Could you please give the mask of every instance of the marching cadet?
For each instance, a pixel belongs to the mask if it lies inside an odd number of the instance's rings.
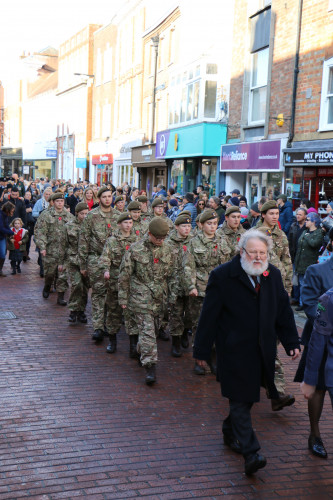
[[[172,306],[176,302],[177,278],[175,271],[174,255],[164,241],[169,231],[169,227],[165,219],[161,217],[154,217],[149,226],[148,233],[140,240],[132,245],[125,254],[120,267],[118,297],[119,303],[123,309],[127,309],[135,315],[139,333],[138,348],[141,363],[145,369],[146,373],[145,381],[148,386],[156,382],[157,344],[156,339],[160,321],[168,304]]]
[[[140,203],[137,201],[131,201],[128,206],[127,209],[130,213],[133,220],[133,230],[138,239],[140,239],[147,233],[148,229],[149,223],[141,218],[141,214]]]
[[[120,195],[115,198],[115,199],[113,211],[112,222],[112,229],[115,230],[117,229],[117,220],[120,214],[124,213],[125,209],[126,199],[125,195]]]
[[[170,332],[172,339],[172,348],[171,355],[178,358],[182,355],[181,346],[185,349],[189,347],[188,332],[192,325],[191,321],[189,297],[186,293],[184,289],[183,260],[183,256],[191,239],[191,216],[182,213],[175,219],[175,229],[171,231],[166,242],[175,257],[176,267],[175,271],[178,281],[178,292],[176,301],[174,306],[170,312],[169,319]]]
[[[213,209],[207,209],[201,214],[200,221],[203,230],[191,239],[184,254],[183,261],[184,270],[185,290],[190,297],[190,305],[192,321],[193,342],[194,344],[195,335],[204,298],[210,272],[219,265],[229,260],[223,253],[217,237],[216,232],[218,225],[218,215]],[[195,362],[194,372],[199,375],[205,375],[205,369],[201,367]],[[213,362],[210,362],[211,372],[215,372],[215,368]]]
[[[38,226],[36,244],[40,249],[40,253],[43,259],[43,264],[45,280],[43,291],[43,298],[48,298],[53,281],[57,274],[56,289],[58,293],[57,304],[65,306],[67,303],[64,299],[64,294],[68,287],[66,271],[58,272],[59,258],[65,243],[65,224],[73,219],[73,215],[68,212],[64,207],[64,195],[60,192],[52,194],[53,203],[53,207],[45,211],[45,215],[41,214],[38,222]]]
[[[118,302],[118,283],[119,271],[122,259],[124,255],[129,249],[132,243],[137,240],[137,236],[133,231],[133,220],[130,213],[126,212],[118,216],[117,222],[118,228],[111,237],[107,239],[103,251],[100,262],[104,274],[104,278],[108,281],[106,299],[107,310],[106,317],[106,327],[109,338],[109,344],[106,350],[109,354],[116,352],[117,344],[117,334],[121,328],[122,322],[123,311]],[[135,357],[136,353],[137,335],[131,335],[131,331],[127,331],[130,338],[130,357]]]
[[[155,197],[155,198],[152,203],[152,212],[153,218],[157,217],[161,218],[167,222],[170,231],[174,226],[171,220],[165,215],[164,210],[164,203],[163,198],[159,197]]]
[[[149,210],[148,205],[148,199],[146,196],[142,195],[141,195],[135,200],[138,201],[140,203],[141,215],[142,220],[145,222],[149,223],[152,217],[151,211]]]
[[[86,202],[79,202],[75,208],[75,219],[68,222],[65,226],[65,244],[62,250],[59,261],[58,270],[60,273],[66,270],[70,281],[71,289],[68,305],[70,313],[68,321],[74,326],[77,322],[87,324],[87,319],[85,312],[88,297],[89,285],[88,278],[82,275],[80,271],[79,254],[78,250],[79,244],[79,235],[82,224],[89,212],[89,208]]]
[[[226,260],[231,260],[238,252],[237,246],[241,236],[245,231],[240,222],[242,217],[241,212],[238,206],[232,206],[226,209],[225,216],[225,221],[221,227],[217,230],[216,234],[220,241],[224,254],[228,254],[228,259]]]
[[[88,276],[92,289],[91,301],[92,307],[92,319],[94,331],[92,335],[92,339],[98,342],[103,340],[104,332],[104,311],[106,292],[106,285],[103,272],[100,266],[100,258],[107,238],[111,236],[112,232],[112,219],[114,211],[111,206],[112,200],[112,192],[110,188],[104,186],[99,189],[98,196],[100,204],[98,208],[91,210],[83,222],[79,238],[79,254],[80,272],[84,277]]]
[[[288,239],[284,232],[278,227],[279,209],[276,201],[271,200],[264,203],[261,208],[261,221],[258,222],[256,228],[272,238],[273,247],[270,253],[270,262],[280,270],[285,288],[290,297],[292,286],[292,274],[293,274],[291,257],[290,256]],[[285,407],[292,405],[295,401],[294,395],[285,394],[286,386],[284,372],[282,363],[277,354],[275,362],[275,377],[274,382],[279,395],[279,399],[271,399],[272,411],[279,411]]]

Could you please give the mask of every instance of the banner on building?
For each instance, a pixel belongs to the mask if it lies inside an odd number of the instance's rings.
[[[221,148],[221,158],[220,171],[232,171],[236,172],[257,171],[280,171],[281,144],[280,140],[277,141],[261,141],[246,143],[239,143],[224,145]]]

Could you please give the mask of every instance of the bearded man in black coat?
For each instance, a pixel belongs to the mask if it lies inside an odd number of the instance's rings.
[[[205,363],[210,360],[212,345],[216,344],[217,368],[217,377],[221,384],[222,395],[229,399],[230,412],[223,424],[224,443],[244,456],[246,474],[251,474],[266,465],[266,458],[258,453],[260,446],[252,427],[250,411],[254,402],[260,401],[260,386],[265,385],[271,399],[278,399],[279,395],[274,384],[275,362],[277,339],[280,340],[288,355],[295,359],[299,356],[300,349],[297,329],[287,293],[284,288],[280,271],[267,261],[271,243],[270,239],[262,232],[252,229],[243,234],[239,242],[240,255],[235,256],[231,261],[218,267],[211,272],[199,322],[194,347],[194,357],[200,366],[205,367]]]

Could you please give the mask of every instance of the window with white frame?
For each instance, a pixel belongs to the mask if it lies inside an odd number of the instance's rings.
[[[333,130],[333,56],[332,58],[324,62],[323,69],[322,85],[321,100],[320,112],[319,129],[323,131],[326,130]]]
[[[252,60],[251,65],[250,87],[249,110],[249,123],[261,123],[265,121],[266,102],[268,71],[268,65],[269,47],[267,47],[252,54],[251,55]]]

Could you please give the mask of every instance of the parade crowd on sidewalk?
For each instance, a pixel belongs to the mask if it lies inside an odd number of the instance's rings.
[[[126,184],[116,187],[111,184],[98,186],[87,181],[77,182],[43,179],[28,182],[14,173],[10,179],[0,178],[0,277],[6,277],[3,267],[8,254],[12,275],[23,273],[34,243],[38,254],[39,274],[44,281],[41,300],[49,300],[53,288],[57,293],[56,305],[69,308],[68,322],[74,327],[89,323],[86,314],[89,289],[91,294],[92,341],[98,345],[108,338],[107,354],[117,353],[117,337],[123,324],[128,338],[129,356],[143,367],[145,384],[152,387],[157,380],[158,342],[171,340],[170,356],[181,358],[184,351],[193,347],[194,373],[200,377],[212,372],[220,383],[222,395],[229,399],[230,413],[222,425],[224,444],[244,457],[246,474],[252,474],[266,465],[266,458],[259,453],[260,445],[251,424],[251,406],[260,399],[260,387],[264,387],[273,411],[280,411],[296,402],[294,395],[287,393],[283,366],[276,349],[280,343],[293,361],[300,357],[302,343],[302,353],[295,377],[308,403],[310,427],[308,446],[312,454],[325,459],[327,455],[320,433],[319,425],[326,389],[333,401],[333,349],[331,345],[333,308],[333,203],[327,203],[327,215],[323,220],[305,198],[295,213],[285,194],[269,199],[264,197],[250,206],[238,189],[210,197],[202,185],[182,196],[176,187],[154,186],[152,198],[148,199],[147,192]],[[291,305],[306,314],[307,319],[300,343]]]

